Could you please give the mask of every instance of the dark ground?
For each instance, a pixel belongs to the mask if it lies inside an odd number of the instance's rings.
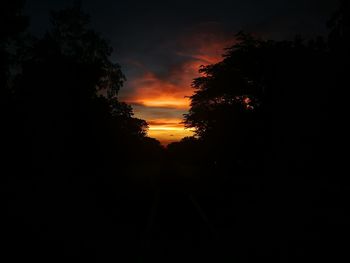
[[[70,179],[59,177],[47,177],[13,178],[2,185],[5,195],[5,217],[2,238],[5,242],[2,248],[10,263],[33,260],[37,262],[196,262],[254,262],[265,260],[272,262],[306,262],[329,261],[337,262],[347,250],[347,231],[349,217],[346,186],[331,182],[327,176],[310,179],[300,176],[295,176],[281,179],[229,173],[227,168],[203,167],[176,164],[170,162],[163,165],[156,164],[130,165],[123,176],[98,179],[94,177],[74,177]]]

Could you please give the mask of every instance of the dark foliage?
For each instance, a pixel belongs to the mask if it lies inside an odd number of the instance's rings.
[[[82,12],[79,6],[51,13],[51,29],[40,39],[30,38],[30,41],[16,41],[24,29],[24,18],[20,15],[21,1],[13,1],[5,5],[6,16],[1,16],[1,27],[7,30],[1,33],[1,55],[7,59],[1,61],[1,89],[2,111],[6,116],[1,121],[6,133],[2,138],[2,160],[1,187],[6,195],[2,213],[6,213],[5,231],[1,234],[7,244],[4,248],[4,257],[9,256],[7,262],[17,262],[27,258],[41,262],[61,262],[69,259],[96,262],[98,255],[107,259],[110,254],[107,246],[117,245],[112,236],[120,236],[128,243],[129,228],[125,230],[119,228],[125,220],[138,216],[139,211],[130,210],[133,205],[141,205],[132,200],[141,193],[137,193],[137,183],[129,176],[131,167],[154,162],[162,156],[162,148],[157,140],[146,137],[148,125],[145,121],[134,117],[132,107],[118,100],[118,93],[125,79],[119,65],[111,62],[110,57],[113,51],[106,41],[89,27],[89,17]],[[112,207],[126,205],[129,212],[123,215],[118,215]]]
[[[249,35],[240,32],[237,36],[237,44],[227,50],[221,63],[201,68],[203,76],[192,82],[196,92],[191,98],[191,110],[185,117],[186,126],[196,128],[196,134],[201,141],[210,145],[211,154],[210,160],[230,158],[229,162],[242,161],[262,160],[264,155],[283,156],[288,155],[288,160],[295,159],[302,162],[301,156],[296,154],[303,147],[312,147],[320,142],[320,127],[325,123],[328,104],[328,93],[333,75],[333,70],[330,66],[330,56],[325,41],[321,38],[306,44],[298,37],[293,41],[268,41],[256,39]]]
[[[41,38],[28,37],[26,32],[27,18],[21,14],[23,0],[1,3],[0,65],[2,145],[1,192],[4,196],[1,210],[4,214],[2,257],[8,262],[34,261],[39,262],[155,262],[256,262],[264,260],[271,262],[339,262],[346,254],[348,243],[342,241],[349,235],[347,206],[349,200],[346,157],[342,152],[347,137],[346,122],[349,52],[349,3],[345,0],[329,22],[330,33],[327,39],[320,37],[308,41],[298,37],[291,41],[264,40],[242,32],[236,34],[236,44],[225,51],[221,62],[200,68],[201,76],[193,81],[194,93],[191,97],[191,108],[184,118],[185,126],[195,129],[195,136],[186,138],[163,149],[157,140],[147,137],[148,122],[134,117],[132,107],[118,100],[118,93],[126,79],[119,65],[111,62],[112,49],[106,41],[90,28],[89,17],[82,12],[79,3],[72,8],[52,13],[50,30]]]
[[[344,254],[344,243],[340,241],[349,233],[346,213],[342,212],[350,198],[345,192],[350,182],[343,172],[347,170],[344,152],[347,139],[346,116],[346,90],[348,86],[349,41],[348,2],[342,0],[342,5],[329,24],[331,30],[328,39],[320,37],[306,41],[298,36],[292,41],[278,41],[258,39],[251,35],[241,32],[236,35],[236,44],[226,50],[221,62],[200,68],[201,76],[193,81],[194,95],[190,96],[191,106],[189,113],[184,116],[185,126],[195,129],[196,136],[168,146],[169,153],[176,156],[180,162],[194,164],[201,159],[200,180],[195,182],[194,191],[205,200],[209,191],[218,203],[214,208],[204,201],[212,213],[224,215],[234,220],[243,217],[248,221],[236,223],[245,230],[230,233],[239,236],[240,244],[235,244],[245,256],[236,258],[240,262],[251,262],[265,257],[276,262],[327,260],[334,260]],[[241,191],[249,196],[232,202],[228,201],[239,197]],[[246,235],[258,240],[254,246],[253,241],[244,239]],[[236,212],[228,213],[227,208],[235,205]],[[330,219],[333,210],[340,212]],[[237,213],[246,214],[238,217]],[[277,250],[272,252],[272,246]],[[266,233],[263,228],[269,229]]]

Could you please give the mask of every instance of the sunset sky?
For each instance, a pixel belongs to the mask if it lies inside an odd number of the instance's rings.
[[[135,69],[132,79],[126,83],[125,89],[120,92],[120,98],[133,106],[136,116],[146,120],[149,124],[149,136],[157,138],[164,144],[180,140],[183,137],[192,135],[192,131],[184,128],[182,122],[184,114],[188,111],[190,102],[188,98],[193,92],[191,85],[192,80],[199,75],[198,70],[201,65],[206,65],[218,62],[225,47],[230,46],[233,42],[232,36],[223,30],[218,23],[203,23],[203,24],[189,29],[171,39],[171,43],[164,42],[161,48],[167,50],[172,56],[172,61],[167,61],[167,66],[156,68],[141,61],[130,61],[130,64],[134,65]],[[162,60],[161,53],[153,59]]]
[[[333,0],[228,0],[210,1],[120,1],[104,0],[98,1],[82,0],[83,9],[91,15],[93,27],[105,37],[115,49],[112,60],[120,64],[127,80],[119,95],[120,100],[130,103],[133,107],[136,116],[146,120],[150,125],[149,136],[159,139],[164,145],[192,134],[191,130],[185,130],[181,123],[183,115],[189,110],[189,101],[186,97],[192,94],[191,82],[198,74],[199,66],[219,62],[224,48],[234,44],[234,34],[241,30],[254,33],[262,37],[278,39],[293,38],[295,34],[299,33],[306,37],[324,34],[327,30],[325,24],[330,14],[336,7],[337,3]],[[48,9],[56,10],[71,5],[75,0],[28,0],[26,12],[31,15],[31,30],[37,34],[42,34],[47,29],[48,21]]]

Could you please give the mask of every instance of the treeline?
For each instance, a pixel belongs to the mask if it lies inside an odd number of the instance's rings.
[[[90,27],[90,18],[81,9],[80,5],[51,13],[49,30],[39,38],[28,33],[29,18],[22,14],[24,0],[5,0],[0,5],[0,61],[1,163],[0,173],[1,213],[4,221],[1,239],[5,245],[1,247],[2,258],[9,263],[32,259],[38,262],[57,262],[68,261],[101,262],[111,258],[117,259],[130,254],[133,249],[132,242],[138,242],[152,200],[153,194],[145,181],[134,178],[143,173],[143,166],[158,162],[163,154],[163,149],[157,140],[147,137],[148,124],[143,120],[134,117],[132,107],[118,100],[118,93],[126,79],[119,65],[111,61],[112,49],[104,39]],[[118,246],[118,255],[114,252]]]
[[[168,203],[178,205],[177,196],[192,196],[192,201],[203,216],[202,210],[208,214],[208,222],[218,229],[219,242],[214,238],[213,244],[226,252],[213,254],[229,259],[242,258],[241,262],[261,260],[261,253],[279,262],[289,258],[304,261],[341,258],[347,246],[339,236],[345,237],[348,232],[348,218],[345,213],[348,202],[348,181],[339,178],[346,174],[347,155],[343,153],[347,136],[347,90],[349,86],[349,1],[343,1],[337,12],[329,21],[329,36],[306,40],[298,37],[290,41],[263,40],[246,33],[237,33],[235,45],[227,49],[221,62],[200,68],[201,76],[193,81],[194,93],[191,97],[191,108],[184,118],[185,126],[195,129],[195,136],[169,145],[165,153],[158,141],[147,137],[147,122],[134,117],[131,106],[118,101],[118,93],[126,79],[119,65],[111,61],[112,50],[108,43],[90,27],[88,16],[82,12],[79,5],[51,13],[51,26],[43,37],[37,38],[27,32],[29,19],[22,14],[23,0],[7,0],[1,3],[0,14],[0,62],[1,166],[1,211],[4,215],[2,257],[10,257],[9,263],[32,259],[39,262],[61,262],[65,261],[104,262],[125,257],[131,262],[142,261],[145,250],[143,236],[149,229],[159,196],[170,189],[162,207],[169,207],[169,229],[176,225],[180,235],[191,216],[179,206],[176,211],[184,213],[185,220],[181,223],[177,222]],[[304,175],[308,177],[326,176],[321,180],[291,179],[287,176]],[[169,236],[156,241],[161,244],[168,239],[172,241],[163,245],[181,243]],[[205,257],[205,249],[199,252]]]
[[[343,0],[338,10],[327,23],[330,30],[329,36],[306,40],[299,36],[290,41],[282,41],[266,40],[241,32],[236,35],[236,43],[225,51],[222,61],[216,64],[201,67],[200,72],[202,76],[193,81],[194,94],[190,97],[191,103],[189,113],[184,116],[184,122],[187,127],[195,129],[195,135],[168,146],[169,154],[174,157],[185,162],[199,163],[215,167],[230,167],[231,172],[261,174],[266,173],[279,175],[307,173],[312,176],[324,170],[333,173],[337,170],[342,156],[339,151],[345,139],[345,92],[349,83],[348,77],[349,59],[349,3]]]
[[[297,35],[294,40],[282,41],[266,40],[241,32],[236,35],[236,43],[226,51],[221,62],[200,68],[201,76],[193,81],[194,94],[190,97],[191,105],[189,112],[184,117],[184,122],[187,127],[195,129],[195,135],[168,146],[168,153],[175,162],[183,164],[193,174],[189,167],[198,169],[195,179],[190,178],[190,189],[208,215],[212,223],[221,233],[223,252],[215,255],[224,255],[222,262],[255,262],[267,259],[271,262],[283,262],[338,261],[346,256],[348,242],[344,241],[349,234],[349,217],[346,211],[350,197],[348,189],[350,181],[347,175],[347,147],[348,137],[347,118],[350,58],[349,1],[341,1],[340,7],[328,22],[329,36],[306,40]]]
[[[1,12],[1,89],[2,125],[5,134],[2,138],[3,144],[2,151],[10,171],[28,174],[32,172],[44,175],[58,173],[64,176],[77,173],[81,174],[99,172],[103,169],[134,161],[152,161],[161,150],[159,142],[146,136],[148,127],[146,121],[134,117],[132,107],[118,100],[118,93],[126,79],[119,65],[112,62],[110,58],[113,51],[108,42],[91,29],[89,16],[83,13],[79,5],[64,10],[51,13],[51,26],[42,38],[33,37],[26,31],[29,19],[21,14],[24,1],[6,1],[5,8]]]

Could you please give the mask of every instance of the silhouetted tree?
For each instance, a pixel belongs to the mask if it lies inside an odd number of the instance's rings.
[[[334,51],[342,54],[342,56],[349,56],[348,50],[349,52],[350,36],[350,23],[349,19],[350,15],[350,9],[349,2],[345,0],[341,0],[338,8],[329,21],[328,25],[331,30],[329,37],[329,42],[330,46]]]
[[[20,34],[24,32],[28,24],[28,19],[22,14],[22,10],[24,2],[23,0],[16,0],[12,1],[6,0],[1,3],[0,20],[0,73],[1,97],[3,98],[6,87],[8,89],[9,82],[10,67],[15,63],[17,46],[20,39]]]
[[[329,72],[332,76],[332,81],[329,87],[328,95],[329,105],[329,111],[328,125],[325,130],[327,130],[327,135],[332,138],[332,140],[328,140],[326,145],[330,152],[333,152],[332,158],[329,158],[324,161],[329,163],[329,169],[336,174],[341,174],[340,170],[347,169],[343,166],[346,162],[345,157],[341,152],[345,150],[345,146],[348,139],[348,130],[347,125],[344,121],[347,117],[347,111],[348,99],[346,95],[348,87],[350,84],[349,78],[350,58],[350,8],[349,1],[341,0],[337,10],[328,22],[330,33],[328,37],[328,46],[329,44],[331,58],[329,64]]]
[[[21,145],[20,132],[22,127],[19,120],[21,117],[18,112],[14,97],[13,82],[15,77],[18,73],[18,69],[20,62],[20,51],[25,41],[24,34],[28,24],[28,18],[22,14],[22,12],[24,1],[20,0],[9,1],[7,0],[1,2],[0,7],[0,100],[1,134],[1,152],[3,164],[1,169],[5,172],[1,175],[5,177],[9,170],[11,170],[16,167],[16,163],[20,154],[18,150],[18,146]]]
[[[118,101],[118,92],[125,80],[119,65],[111,62],[110,57],[113,51],[106,41],[89,27],[89,17],[81,11],[80,6],[75,7],[52,13],[51,23],[52,27],[42,39],[37,40],[27,52],[21,76],[16,81],[16,98],[22,110],[22,114],[25,118],[25,133],[31,143],[31,155],[35,167],[44,170],[56,166],[69,171],[68,167],[74,170],[73,174],[85,171],[92,172],[100,167],[105,167],[113,161],[131,160],[137,147],[146,135],[147,123],[134,117],[131,107]]]
[[[166,149],[167,149],[168,157],[170,160],[184,163],[201,165],[205,164],[205,154],[206,152],[203,146],[199,140],[193,136],[191,137],[187,137],[183,138],[180,142],[174,142],[168,145]]]
[[[314,145],[319,138],[319,126],[323,119],[324,105],[327,101],[327,86],[330,82],[328,66],[329,56],[325,42],[321,38],[306,44],[299,36],[293,41],[277,41],[257,39],[250,35],[241,32],[236,35],[237,43],[232,47],[227,49],[222,61],[216,64],[207,66],[199,69],[203,76],[194,80],[193,85],[195,92],[191,99],[191,107],[189,112],[185,117],[185,123],[187,127],[195,128],[196,134],[202,142],[208,145],[208,157],[215,162],[261,162],[270,155],[280,158],[285,154],[284,160],[273,161],[281,163],[288,162],[294,158],[302,159],[298,152],[308,143]]]
[[[15,40],[23,30],[23,18],[20,14],[21,0],[6,3],[10,8],[1,13],[3,19],[1,45],[1,94],[5,105],[7,136],[3,137],[6,166],[19,173],[19,178],[14,177],[1,187],[12,194],[1,209],[8,210],[5,229],[1,234],[6,241],[3,249],[18,262],[34,258],[38,261],[66,261],[68,257],[89,262],[104,261],[116,252],[129,256],[138,249],[134,242],[144,230],[146,218],[155,226],[153,241],[158,245],[177,245],[178,241],[169,239],[183,235],[193,241],[200,241],[194,262],[203,249],[202,240],[215,257],[224,249],[228,251],[219,255],[233,257],[258,261],[261,253],[280,260],[277,248],[290,259],[300,259],[299,251],[304,250],[303,259],[315,258],[320,250],[328,251],[331,260],[339,253],[332,253],[343,245],[335,232],[342,233],[346,216],[338,216],[347,205],[347,194],[329,187],[331,180],[337,181],[336,188],[341,190],[340,167],[345,166],[346,160],[340,161],[340,146],[347,137],[338,130],[346,124],[346,116],[341,111],[348,81],[348,5],[346,1],[330,23],[331,33],[327,41],[321,37],[305,41],[299,36],[291,41],[264,40],[241,32],[236,36],[236,44],[226,50],[221,62],[200,68],[201,76],[193,81],[194,93],[191,97],[191,108],[184,121],[186,127],[195,129],[195,136],[170,144],[165,152],[158,140],[146,137],[148,125],[145,121],[134,117],[131,106],[118,101],[118,92],[125,80],[121,67],[110,60],[112,50],[106,41],[89,27],[89,17],[82,12],[79,5],[62,11],[52,13],[52,27],[44,36],[24,48],[23,58],[19,59]],[[308,178],[325,172],[325,180]],[[206,226],[210,230],[207,238],[203,230]],[[306,173],[308,177],[295,178]]]
[[[82,12],[80,6],[76,5],[72,8],[52,13],[50,30],[41,38],[34,40],[23,48],[21,59],[16,59],[15,63],[19,65],[17,74],[12,78],[11,97],[6,108],[11,120],[8,124],[12,124],[8,137],[2,138],[9,146],[2,150],[12,162],[5,166],[12,170],[8,186],[2,188],[8,187],[16,200],[6,199],[6,230],[2,237],[8,242],[9,254],[15,254],[15,250],[22,250],[27,257],[37,259],[49,258],[53,261],[76,255],[88,262],[96,261],[97,250],[102,251],[111,244],[116,245],[111,237],[121,235],[114,227],[121,221],[109,220],[115,215],[120,220],[116,206],[126,206],[128,220],[137,218],[136,213],[132,210],[134,203],[128,199],[134,185],[128,167],[137,166],[142,159],[151,160],[159,158],[161,149],[159,142],[146,137],[148,125],[145,121],[134,117],[132,107],[118,100],[118,93],[125,80],[124,76],[119,65],[111,61],[112,49],[106,41],[90,28],[89,17]],[[6,63],[6,75],[10,72],[10,64]],[[66,253],[62,252],[62,241],[67,248]],[[38,252],[37,247],[46,247],[45,251]],[[48,227],[46,234],[42,230],[43,225]],[[15,259],[21,259],[22,255],[16,255]],[[122,239],[128,238],[124,232]]]

